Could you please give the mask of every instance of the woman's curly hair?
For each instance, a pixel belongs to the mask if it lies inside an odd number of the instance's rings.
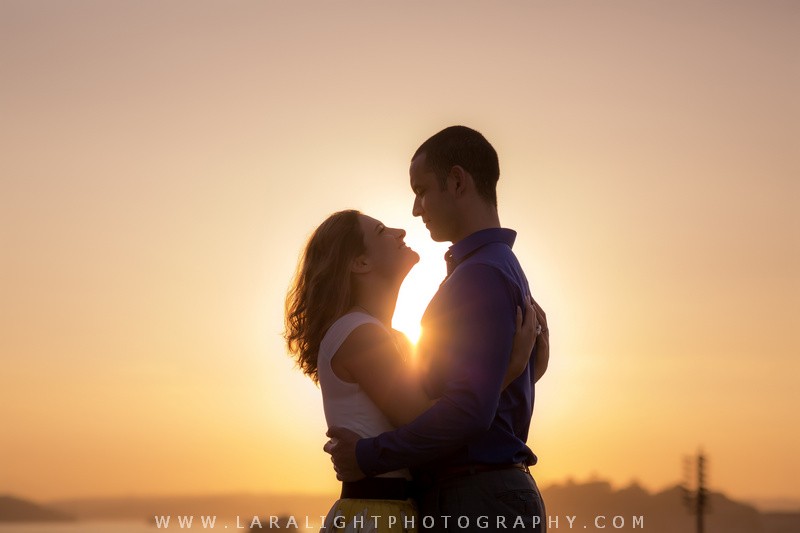
[[[359,219],[361,212],[354,210],[343,210],[331,215],[313,232],[299,261],[297,269],[285,301],[285,327],[284,336],[289,352],[295,359],[300,369],[317,384],[317,360],[321,341],[328,328],[352,306],[351,267],[353,260],[366,251]]]

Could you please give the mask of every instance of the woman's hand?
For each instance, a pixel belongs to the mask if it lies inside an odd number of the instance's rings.
[[[531,300],[535,310],[537,322],[540,329],[536,339],[536,347],[534,361],[532,382],[534,383],[540,379],[548,367],[550,351],[549,336],[549,332],[546,315],[543,309],[533,300]]]
[[[532,297],[526,304],[526,308],[524,314],[524,321],[522,311],[518,306],[516,320],[516,330],[513,343],[510,361],[504,380],[502,388],[504,389],[513,381],[523,373],[530,360],[535,345],[537,340],[537,335],[542,331],[542,327],[539,323],[538,318],[538,314],[535,309]]]

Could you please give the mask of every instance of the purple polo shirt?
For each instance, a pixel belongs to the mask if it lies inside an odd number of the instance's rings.
[[[524,301],[530,294],[527,280],[512,248],[517,233],[509,229],[491,228],[476,232],[451,246],[446,256],[449,274],[431,301],[421,321],[423,333],[417,348],[424,374],[423,384],[429,396],[440,399],[433,407],[405,426],[378,436],[359,440],[356,447],[357,461],[362,471],[370,476],[408,467],[424,471],[437,469],[447,465],[474,463],[502,464],[523,462],[535,465],[536,457],[526,444],[533,409],[534,389],[532,364],[502,392],[501,387],[509,361],[515,330],[516,307],[524,308]]]

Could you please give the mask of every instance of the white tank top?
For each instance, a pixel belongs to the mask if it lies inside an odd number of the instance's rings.
[[[336,376],[331,365],[332,358],[349,335],[359,326],[366,324],[376,324],[385,329],[384,325],[371,315],[360,312],[353,312],[340,317],[328,330],[321,341],[317,364],[318,377],[322,394],[325,417],[328,427],[335,426],[344,427],[353,431],[362,437],[374,437],[384,432],[396,429],[357,383],[348,383]],[[408,470],[400,470],[383,474],[378,477],[411,477]]]

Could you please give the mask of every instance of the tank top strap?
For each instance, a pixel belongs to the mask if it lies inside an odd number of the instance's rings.
[[[320,346],[320,355],[324,354],[327,358],[331,358],[337,351],[353,330],[362,325],[370,323],[378,325],[385,329],[385,326],[377,319],[371,315],[361,312],[353,312],[344,315],[334,322],[325,334]]]

